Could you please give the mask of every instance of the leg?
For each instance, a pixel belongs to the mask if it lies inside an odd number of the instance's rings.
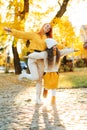
[[[52,93],[51,104],[54,105],[56,104],[56,90],[54,89],[53,88]]]
[[[37,80],[36,89],[36,103],[40,104],[42,102],[40,100],[42,88],[42,78],[44,70],[44,61],[43,60],[39,60],[31,59],[29,57],[28,61],[28,65],[30,72],[30,74],[25,73],[20,75],[19,74],[19,79],[23,78],[23,77],[27,78],[31,80]]]
[[[43,93],[43,97],[46,98],[48,93],[48,90],[45,88],[44,87]]]
[[[36,103],[37,101],[39,105],[41,103],[41,99],[42,85],[42,78],[44,70],[44,61],[42,60],[37,60],[38,71],[39,75],[39,80],[37,81],[36,88]]]
[[[36,61],[35,59],[30,59],[29,57],[28,61],[28,65],[30,72],[30,74],[29,74],[25,72],[23,72],[23,73],[19,75],[19,80],[23,79],[21,78],[26,78],[32,80],[38,80],[39,79],[39,75]]]
[[[36,102],[37,104],[41,104],[42,103],[41,100],[41,95],[42,85],[42,81],[38,80],[36,84]]]

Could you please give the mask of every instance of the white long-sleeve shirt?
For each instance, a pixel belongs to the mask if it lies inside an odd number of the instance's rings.
[[[29,53],[29,58],[36,59],[36,60],[43,59],[44,59],[44,72],[58,72],[60,64],[60,61],[57,65],[56,62],[56,56],[54,56],[54,61],[52,66],[49,70],[48,65],[48,59],[47,58],[48,56],[46,51],[42,51],[44,52],[34,52],[30,54]],[[61,61],[61,57],[62,57],[74,52],[74,49],[72,48],[66,48],[61,50],[60,51],[60,59]]]

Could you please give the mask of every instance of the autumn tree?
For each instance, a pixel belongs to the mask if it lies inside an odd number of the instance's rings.
[[[29,2],[32,3],[32,0],[28,1],[30,0],[23,0],[17,1],[19,0],[13,0],[15,1],[10,1],[8,7],[8,11],[6,15],[7,15],[6,17],[8,20],[9,21],[10,16],[12,20],[13,21],[9,23],[11,24],[8,23],[9,28],[10,27],[13,27],[17,29],[24,29],[24,24],[26,17],[25,18],[26,14],[30,13],[29,12]],[[14,40],[15,42],[18,41],[14,39],[12,47],[14,58],[15,73],[18,74],[22,73],[21,72],[20,63],[20,59],[17,51],[17,47],[15,43],[14,45]],[[63,0],[63,1],[61,4],[59,0],[58,2],[59,6],[60,4],[60,9],[57,13],[55,17],[62,17],[64,13],[66,10],[67,5],[68,5],[69,0]],[[6,24],[7,24],[6,20],[4,23],[6,22]],[[13,18],[11,17],[12,15],[13,17]]]
[[[28,31],[28,26],[25,28],[26,21],[28,21],[28,23],[27,25],[32,24],[34,25],[32,26],[37,26],[37,24],[34,24],[36,22],[31,20],[30,15],[29,15],[32,9],[29,6],[31,5],[36,6],[37,3],[37,8],[40,9],[41,7],[41,1],[37,0],[38,1],[30,0],[31,1],[27,0],[15,0],[13,1],[9,1],[8,8],[6,15],[6,17],[5,21],[1,23],[0,25],[2,24],[4,27],[5,25],[12,28],[16,28],[16,29]],[[75,42],[74,31],[71,24],[70,23],[67,19],[67,18],[65,19],[62,17],[66,11],[67,7],[71,1],[72,0],[58,0],[58,9],[54,16],[53,14],[52,20],[51,18],[50,21],[53,25],[56,28],[59,24],[59,33],[63,36],[59,38],[61,39],[57,39],[61,42],[66,46],[70,45],[71,42]],[[21,69],[19,69],[20,67],[20,59],[17,51],[17,43],[18,39],[15,39],[16,43],[15,46],[13,41],[13,47],[12,45],[13,50],[14,58],[16,62],[14,62],[14,64],[15,66],[19,66],[19,67],[15,67],[16,70],[16,74],[20,74],[21,73]],[[47,17],[47,15],[49,13],[54,11],[55,9],[53,7],[49,7],[45,12],[39,11],[39,12],[34,9],[33,11],[32,18],[34,15],[36,19],[36,15],[38,17],[38,21],[42,20],[43,16],[44,16],[48,18],[48,19],[51,17]],[[55,35],[56,39],[60,37],[56,36],[56,32]],[[65,27],[65,26],[67,26],[67,32]],[[2,22],[2,18],[0,16],[0,18]],[[3,4],[3,0],[2,3],[0,3],[1,4]],[[28,20],[30,19],[30,23]],[[71,35],[72,37],[70,40]],[[5,39],[7,37],[6,35]],[[61,40],[62,38],[62,42]],[[24,42],[26,42],[25,40]],[[43,9],[43,6],[42,7]]]
[[[15,18],[15,24],[17,19],[17,22],[19,17],[20,20],[24,20],[25,18],[26,13],[30,12],[29,11],[29,0],[24,0],[23,9],[23,11],[20,11],[17,3],[16,2],[18,1],[14,2],[13,3],[15,7],[15,15],[14,20]],[[15,70],[15,74],[20,74],[21,72],[20,59],[17,51],[17,47],[15,46],[16,44],[15,45],[16,40],[14,39],[13,43],[14,43],[12,46],[13,53],[14,57],[14,64]],[[20,24],[20,21],[19,22]]]

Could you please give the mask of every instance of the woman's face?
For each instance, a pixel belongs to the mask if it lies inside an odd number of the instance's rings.
[[[47,23],[43,25],[43,29],[44,33],[48,33],[50,31],[51,27],[52,26],[48,23]]]
[[[53,47],[54,52],[55,51],[56,51],[57,46],[55,44]]]

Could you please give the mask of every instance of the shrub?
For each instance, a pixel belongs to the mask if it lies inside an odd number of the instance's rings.
[[[81,67],[85,67],[86,65],[83,59],[78,59],[75,64],[75,66],[81,68]]]

